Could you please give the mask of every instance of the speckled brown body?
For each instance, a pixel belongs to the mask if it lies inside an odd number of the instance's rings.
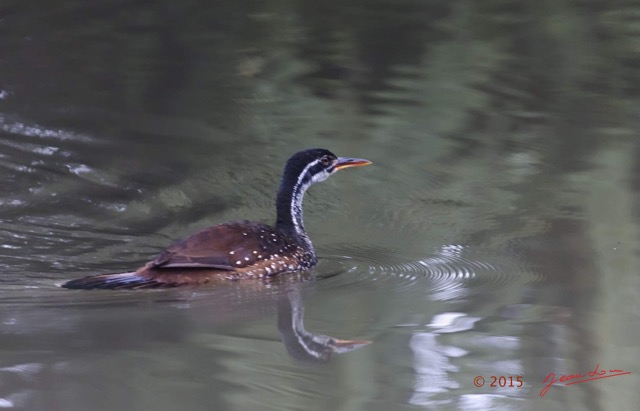
[[[303,240],[299,239],[296,235],[264,224],[245,220],[217,225],[201,231],[168,247],[164,252],[137,271],[141,276],[150,273],[154,275],[165,274],[170,275],[169,270],[178,268],[185,272],[188,267],[194,269],[193,276],[206,276],[218,275],[228,279],[261,278],[287,272],[304,270],[314,266],[317,260],[313,249]]]
[[[316,264],[317,260],[313,249],[307,246],[307,242],[298,238],[294,233],[288,233],[265,224],[249,221],[240,221],[220,224],[201,231],[173,244],[155,258],[133,273],[109,274],[88,277],[70,282],[65,285],[69,288],[152,288],[208,284],[222,281],[263,278],[284,273],[306,270]]]

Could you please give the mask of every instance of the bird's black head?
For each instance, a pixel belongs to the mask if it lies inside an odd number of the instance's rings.
[[[338,157],[328,150],[319,148],[304,150],[296,153],[287,161],[284,172],[283,183],[291,184],[300,187],[307,187],[311,184],[325,180],[332,174],[341,169],[351,167],[368,165],[372,163],[366,159]]]
[[[307,188],[314,183],[322,181],[340,169],[371,164],[368,160],[363,159],[338,157],[326,149],[308,149],[295,154],[287,161],[276,202],[277,216],[276,227],[285,230],[291,230],[299,236],[304,237],[308,248],[313,254],[311,243],[306,236],[302,222],[302,198]]]

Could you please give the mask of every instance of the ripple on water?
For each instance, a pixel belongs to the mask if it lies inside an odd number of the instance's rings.
[[[482,285],[499,288],[515,283],[522,284],[534,283],[542,280],[541,274],[532,270],[516,256],[483,250],[463,245],[444,245],[436,249],[428,256],[416,260],[402,255],[393,250],[345,245],[339,247],[340,254],[335,253],[336,249],[325,251],[318,265],[318,279],[332,282],[331,286],[338,287],[359,286],[365,283],[374,283],[394,293],[403,293],[416,287],[426,286],[432,299],[445,300],[463,296],[469,284]]]
[[[50,139],[62,141],[70,140],[74,141],[91,142],[95,141],[92,137],[67,130],[57,129],[45,127],[38,124],[25,122],[15,116],[9,116],[4,114],[0,114],[0,131],[10,134],[20,135],[30,137],[45,139]]]

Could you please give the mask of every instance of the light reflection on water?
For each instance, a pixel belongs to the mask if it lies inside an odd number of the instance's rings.
[[[638,209],[637,77],[632,6],[565,4],[563,10],[522,4],[451,2],[377,2],[370,7],[352,3],[205,4],[195,1],[128,4],[106,1],[99,13],[80,1],[64,0],[59,5],[33,9],[11,1],[0,43],[4,58],[0,60],[0,299],[0,409],[78,409],[346,409],[627,409],[637,403],[639,306]],[[322,259],[309,275],[270,283],[232,284],[225,288],[141,292],[74,292],[58,288],[63,281],[83,275],[133,269],[174,240],[212,223],[245,218],[270,222],[281,165],[294,150],[318,146],[375,161],[367,172],[344,173],[311,190],[305,204],[305,223]],[[566,374],[592,368],[595,363],[628,369],[632,375],[574,387],[553,387],[543,400],[537,396],[543,379],[551,371]],[[475,387],[474,376],[523,376],[524,387]],[[363,340],[361,345],[340,354],[339,339]]]

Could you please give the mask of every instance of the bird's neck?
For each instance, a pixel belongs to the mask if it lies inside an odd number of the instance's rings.
[[[311,246],[303,224],[303,219],[302,204],[304,195],[311,182],[302,181],[298,178],[292,178],[285,175],[282,180],[276,201],[277,215],[276,227],[281,230],[288,232],[304,240]]]

